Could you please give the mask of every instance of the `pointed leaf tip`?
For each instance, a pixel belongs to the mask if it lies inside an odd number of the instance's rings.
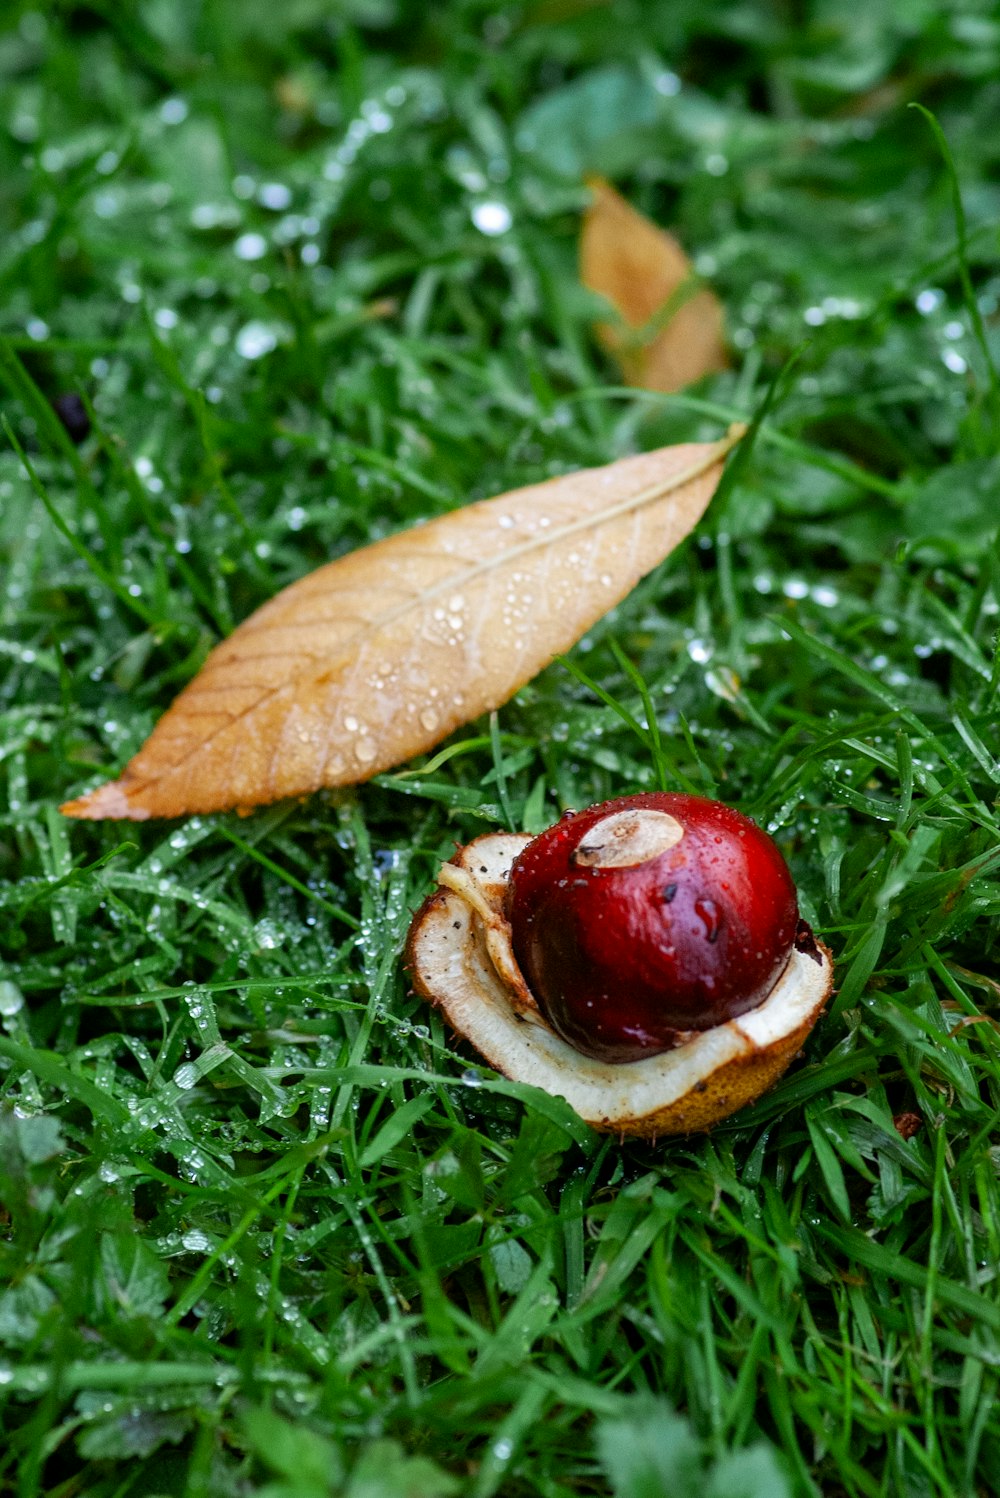
[[[139,821],[148,819],[154,814],[130,802],[127,787],[124,780],[104,784],[84,796],[64,803],[59,808],[61,813],[67,817],[79,819],[127,819]]]
[[[691,531],[715,491],[726,455],[743,433],[736,427],[718,443],[671,446],[559,477],[477,503],[358,550],[312,572],[265,604],[210,654],[202,669],[170,707],[120,777],[61,807],[70,818],[141,820],[253,807],[331,786],[361,782],[433,747],[461,725],[501,705],[615,605]]]

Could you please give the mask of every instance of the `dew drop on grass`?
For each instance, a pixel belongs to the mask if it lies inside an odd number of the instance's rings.
[[[255,232],[248,232],[240,236],[235,242],[233,247],[234,253],[238,259],[249,262],[261,259],[267,254],[268,244],[263,235]]]
[[[235,342],[236,349],[240,356],[248,360],[255,360],[271,352],[278,346],[278,336],[276,330],[271,326],[259,320],[251,320],[238,331]]]
[[[253,928],[253,941],[257,951],[272,951],[275,947],[279,947],[284,940],[284,933],[277,924],[265,915]]]
[[[475,204],[471,211],[472,222],[479,231],[490,238],[505,234],[511,227],[513,220],[511,212],[507,205],[498,201],[487,200]]]
[[[286,184],[278,182],[268,182],[261,185],[257,193],[258,202],[264,207],[272,211],[281,212],[285,210],[290,206],[292,198],[291,190]]]
[[[373,855],[373,867],[376,877],[381,879],[398,867],[401,860],[399,851],[395,849],[378,849]]]
[[[182,123],[187,117],[189,111],[186,101],[179,97],[174,96],[164,100],[160,107],[159,113],[162,121],[168,125],[176,125]]]
[[[170,847],[176,851],[182,851],[187,849],[191,844],[195,840],[191,838],[187,829],[180,829],[172,834],[168,840]]]
[[[385,134],[392,128],[393,122],[392,116],[376,101],[365,101],[361,106],[361,112],[364,117],[371,132],[375,134]]]
[[[0,1017],[9,1018],[20,1012],[24,1005],[24,997],[19,987],[10,980],[0,980]]]

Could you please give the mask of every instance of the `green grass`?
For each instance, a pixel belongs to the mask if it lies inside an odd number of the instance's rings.
[[[0,1244],[0,1491],[24,1498],[622,1495],[881,1498],[1000,1495],[999,766],[996,754],[1000,297],[1000,24],[989,0],[896,4],[545,0],[523,6],[395,0],[64,3],[10,11],[0,41],[0,368],[10,441],[0,446],[0,1174],[5,1207]],[[350,547],[488,493],[669,441],[705,439],[751,413],[794,353],[748,465],[698,533],[575,651],[435,758],[367,786],[253,814],[138,827],[67,824],[56,805],[118,770],[217,639],[283,585]],[[490,1077],[410,993],[398,957],[410,914],[453,844],[504,820],[538,831],[564,808],[660,783],[722,795],[775,833],[812,919],[838,955],[838,997],[799,1063],[773,1092],[706,1138],[621,1146],[593,1134],[560,1104]],[[588,334],[594,308],[574,280],[585,170],[599,170],[682,237],[726,303],[735,369],[674,400],[619,388]],[[50,403],[74,391],[89,405],[93,433],[74,447]],[[510,208],[506,233],[479,233],[471,213],[483,201]],[[892,1125],[903,1112],[920,1120],[908,1141]],[[934,112],[948,153],[912,100]]]

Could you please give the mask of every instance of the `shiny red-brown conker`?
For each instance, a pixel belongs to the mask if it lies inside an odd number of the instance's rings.
[[[787,964],[796,934],[798,915],[796,891],[783,857],[771,838],[739,811],[705,798],[679,793],[650,793],[615,799],[567,816],[532,841],[514,862],[505,903],[516,959],[544,1017],[561,1037],[583,1054],[613,1062],[634,1061],[674,1047],[685,1032],[712,1029],[759,1005],[766,998]],[[681,834],[673,846],[629,867],[589,867],[579,851],[588,833],[611,815],[633,811],[657,811],[677,820]]]

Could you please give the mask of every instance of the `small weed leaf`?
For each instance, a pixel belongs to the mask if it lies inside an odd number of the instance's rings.
[[[138,1234],[108,1234],[102,1235],[99,1254],[100,1274],[96,1291],[99,1310],[112,1322],[134,1316],[156,1317],[161,1312],[169,1290],[169,1277],[165,1264]]]
[[[687,1420],[659,1398],[633,1398],[623,1415],[599,1421],[596,1440],[600,1460],[616,1498],[670,1498],[682,1494],[702,1494],[706,1498],[791,1498],[791,1489],[772,1448],[760,1445],[729,1454],[714,1462],[705,1457],[702,1445]]]
[[[285,1481],[270,1487],[274,1498],[326,1498],[339,1490],[344,1477],[344,1464],[338,1445],[305,1425],[291,1422],[268,1408],[247,1407],[241,1411],[241,1424],[247,1445],[264,1468]]]

